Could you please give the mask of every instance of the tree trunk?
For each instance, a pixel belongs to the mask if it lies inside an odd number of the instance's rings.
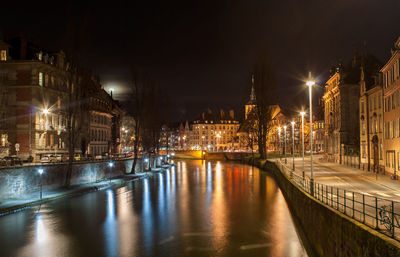
[[[73,146],[71,146],[71,142],[68,143],[70,143],[68,148],[69,150],[69,156],[67,168],[66,178],[65,183],[65,187],[70,187],[72,174],[73,160],[74,156],[73,155]]]
[[[135,170],[137,163],[138,156],[137,158],[138,152],[138,144],[135,139],[134,148],[134,158],[131,170],[131,174],[135,174]]]

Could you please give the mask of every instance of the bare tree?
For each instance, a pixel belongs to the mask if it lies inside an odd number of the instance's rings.
[[[158,87],[153,83],[155,82],[150,82],[147,88],[147,92],[145,100],[145,107],[144,109],[145,117],[143,125],[144,129],[143,140],[143,144],[145,149],[147,153],[154,153],[154,167],[158,166],[157,165],[157,161],[159,154],[161,129],[162,125],[161,118],[162,95]]]
[[[254,86],[256,98],[256,105],[254,109],[254,113],[255,125],[256,127],[255,132],[257,137],[258,149],[260,156],[260,158],[265,159],[267,156],[267,151],[266,142],[268,134],[272,125],[272,121],[274,112],[274,107],[276,95],[275,93],[276,83],[274,73],[272,67],[268,64],[267,59],[265,55],[259,57],[254,66],[253,72],[254,80]]]
[[[68,150],[68,160],[66,177],[65,182],[65,186],[68,187],[70,186],[72,173],[72,168],[74,160],[75,149],[81,137],[81,133],[83,122],[82,117],[84,105],[83,100],[83,86],[84,80],[79,76],[77,72],[72,69],[68,71],[67,90],[67,98],[63,107],[65,113],[66,127],[66,142]]]
[[[134,157],[133,164],[131,169],[131,173],[135,173],[135,169],[137,164],[139,149],[143,143],[142,140],[143,126],[145,111],[144,112],[145,107],[146,89],[146,83],[143,79],[139,74],[139,73],[134,71],[132,74],[132,80],[130,97],[129,106],[130,112],[132,116],[135,121],[133,131],[134,132],[133,137],[133,147]]]

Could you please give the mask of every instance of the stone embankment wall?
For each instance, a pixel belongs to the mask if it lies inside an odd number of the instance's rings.
[[[295,221],[302,233],[306,238],[306,244],[309,243],[307,248],[311,248],[311,255],[320,256],[348,256],[383,257],[400,256],[400,243],[397,241],[374,230],[320,203],[305,192],[289,181],[288,177],[282,173],[274,163],[266,162],[263,168],[273,174],[285,197]]]
[[[0,199],[11,198],[14,196],[21,196],[38,190],[40,185],[40,180],[42,179],[43,186],[48,189],[63,186],[65,182],[67,167],[67,163],[60,163],[55,164],[15,167],[0,169]],[[133,162],[132,158],[127,160],[113,160],[113,167],[109,167],[109,161],[94,162],[74,163],[72,173],[71,184],[74,185],[90,183],[106,179],[112,177],[122,176],[131,172]],[[143,170],[142,161],[140,158],[136,167],[136,172]],[[37,171],[42,168],[44,172],[41,179]]]

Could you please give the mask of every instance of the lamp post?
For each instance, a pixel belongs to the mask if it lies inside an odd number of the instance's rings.
[[[304,118],[305,112],[301,111],[303,112],[300,112],[301,117],[302,129],[302,175],[303,179],[305,178],[304,161]]]
[[[312,129],[313,131],[312,124],[312,87],[315,83],[311,76],[311,72],[309,72],[309,77],[306,83],[306,84],[309,88],[309,99],[310,119],[310,168],[311,174],[310,185],[311,195],[314,195],[314,186],[313,167],[313,149],[312,144],[313,146]]]
[[[281,128],[279,125],[278,130],[278,134],[279,148],[278,146],[279,151],[280,154],[281,147],[281,139],[280,141],[281,137]],[[281,160],[281,153],[280,155],[279,153],[279,155]]]
[[[144,161],[144,168],[143,168],[146,172],[147,170],[147,166],[146,168],[148,161],[149,163],[149,159],[147,158],[145,158]]]
[[[42,201],[42,195],[43,197],[42,190],[42,175],[44,171],[41,167],[39,170],[38,168],[38,173],[40,176],[40,201]]]
[[[293,162],[293,172],[295,169],[295,164],[294,160],[295,162],[294,153],[295,142],[294,135],[294,128],[295,122],[293,121],[291,122],[292,128],[292,156],[293,160],[292,158]]]
[[[111,183],[112,169],[112,168],[114,165],[114,163],[113,162],[109,162],[108,165],[110,169],[110,174],[109,179],[110,185]]]
[[[286,130],[287,126],[286,125],[282,128],[284,128],[284,148],[285,160],[285,164],[287,164],[286,148]]]

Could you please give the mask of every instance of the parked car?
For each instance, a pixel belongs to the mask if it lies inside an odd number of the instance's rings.
[[[96,155],[95,158],[95,160],[106,160],[110,158],[109,154],[106,152],[104,152],[104,153]]]
[[[58,162],[63,162],[67,161],[67,156],[62,154],[56,154],[55,157]]]
[[[18,157],[14,155],[15,156],[8,156],[3,158],[10,163],[8,164],[12,166],[17,165],[21,165],[21,166],[23,165],[23,161]]]
[[[83,154],[75,154],[74,157],[75,162],[76,161],[80,161],[85,160],[85,159]]]
[[[57,162],[57,157],[55,155],[51,154],[46,154],[42,156],[40,162],[43,163],[53,163]]]

